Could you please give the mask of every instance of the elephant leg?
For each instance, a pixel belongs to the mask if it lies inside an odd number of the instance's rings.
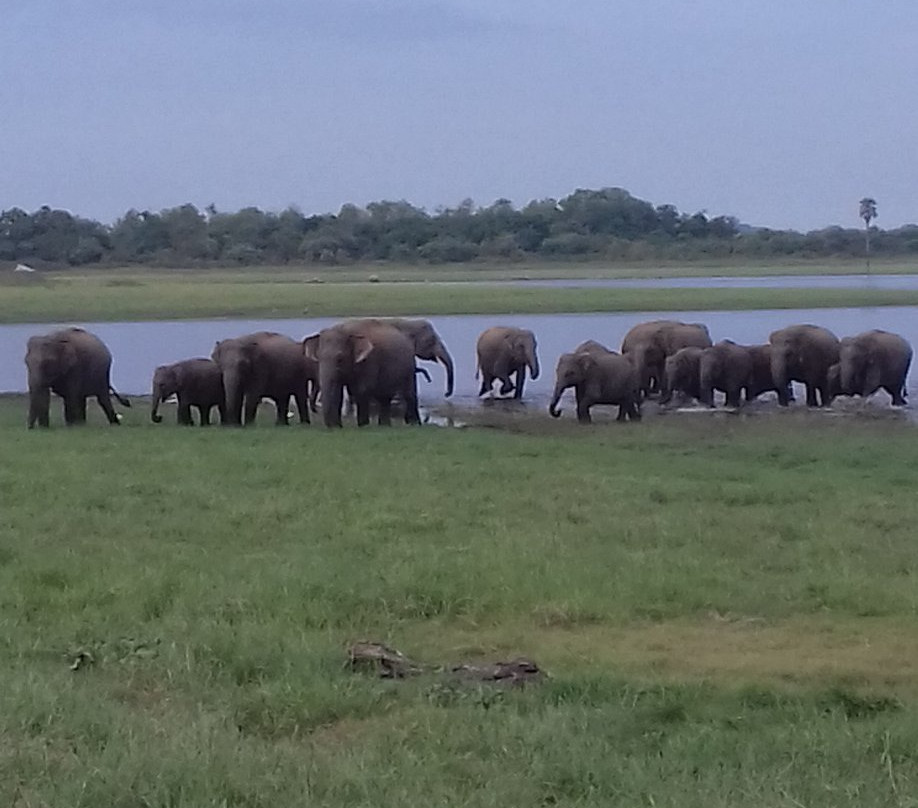
[[[254,423],[256,419],[257,411],[260,401],[260,397],[253,394],[244,394],[244,410],[243,425],[250,425]]]
[[[482,370],[482,379],[478,395],[482,396],[491,391],[493,384],[494,377]]]
[[[741,392],[741,388],[737,387],[726,390],[726,397],[725,406],[731,408],[740,408],[742,399]]]
[[[69,426],[79,423],[78,416],[78,406],[76,397],[67,394],[63,399],[63,411],[65,424]]]
[[[300,423],[310,424],[309,399],[308,391],[306,388],[293,394],[296,405]]]
[[[377,409],[378,413],[378,424],[381,426],[391,426],[391,411],[392,401],[390,397],[386,396],[381,396],[376,398]]]
[[[210,413],[213,405],[202,404],[197,406],[199,413],[199,422],[202,427],[210,425]]]
[[[578,399],[576,407],[578,422],[582,424],[588,424],[592,423],[590,412],[590,407],[591,405],[584,400]]]
[[[225,403],[222,402],[217,405],[220,417],[221,425],[227,424],[226,415],[226,408]]]
[[[107,390],[99,393],[96,397],[98,404],[105,414],[110,424],[114,425],[120,423],[112,405],[110,396]],[[81,396],[80,404],[78,410],[81,423],[86,421],[86,398]]]
[[[513,394],[514,399],[519,400],[522,398],[526,375],[526,371],[525,366],[516,369],[515,374],[515,384]]]
[[[889,393],[892,399],[891,404],[895,406],[905,406],[907,402],[903,394],[903,388],[899,386],[887,385],[883,385],[883,389],[888,393]]]
[[[289,422],[288,409],[290,400],[288,395],[273,397],[276,412],[275,425],[278,426],[288,426]]]
[[[180,425],[193,425],[193,419],[191,413],[191,405],[180,396],[178,401],[177,422]]]
[[[501,379],[501,385],[499,389],[499,395],[505,396],[514,391],[515,386],[510,379],[510,373],[507,373],[505,376],[497,377]]]
[[[806,390],[806,403],[808,407],[819,407],[817,396],[817,387],[807,382],[805,386]]]
[[[361,427],[369,425],[370,419],[370,399],[366,396],[362,395],[356,399],[357,425]]]
[[[421,421],[419,410],[417,394],[416,389],[410,388],[403,393],[404,405],[404,423],[411,425],[420,425]]]

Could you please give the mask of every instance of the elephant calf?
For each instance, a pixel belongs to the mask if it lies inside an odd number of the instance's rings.
[[[591,422],[590,408],[595,405],[619,405],[618,420],[640,420],[640,397],[638,372],[629,358],[608,350],[594,342],[590,350],[564,354],[559,358],[556,368],[556,378],[553,396],[548,410],[553,417],[561,416],[557,405],[566,388],[575,387],[578,422],[586,424]]]
[[[161,423],[162,417],[159,413],[159,405],[172,395],[176,395],[178,400],[177,423],[181,425],[194,425],[190,407],[196,407],[199,412],[201,426],[209,425],[211,409],[217,406],[222,422],[225,418],[225,402],[222,372],[218,364],[209,358],[193,358],[171,364],[158,366],[153,375],[151,420],[155,423]]]
[[[665,405],[671,401],[675,393],[682,393],[694,399],[701,399],[700,372],[702,354],[706,349],[698,347],[683,347],[665,359],[662,377],[660,404]]]
[[[753,367],[752,355],[747,347],[739,345],[730,340],[722,340],[711,347],[704,349],[700,357],[699,374],[699,401],[710,407],[714,407],[714,391],[718,390],[726,394],[726,407],[737,408],[741,405],[742,393],[748,386]]]

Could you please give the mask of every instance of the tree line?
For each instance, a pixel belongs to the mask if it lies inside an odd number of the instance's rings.
[[[674,205],[654,205],[617,187],[576,191],[564,198],[535,200],[519,208],[505,198],[481,208],[469,200],[431,213],[404,201],[378,201],[362,207],[346,203],[337,214],[305,215],[291,207],[277,214],[250,207],[231,213],[218,211],[212,204],[202,211],[190,203],[156,212],[131,210],[110,225],[45,206],[31,214],[17,207],[0,212],[0,261],[32,262],[59,265],[120,265],[185,266],[287,264],[341,265],[361,261],[387,261],[440,263],[482,260],[563,259],[627,261],[716,258],[735,256],[818,258],[864,256],[864,233],[854,228],[831,227],[806,233],[741,226],[734,217],[680,212]],[[918,254],[918,224],[885,231],[869,227],[871,253],[875,256]]]

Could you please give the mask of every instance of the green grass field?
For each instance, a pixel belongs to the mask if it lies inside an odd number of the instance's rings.
[[[914,428],[900,422],[810,417],[667,419],[585,428],[539,416],[488,429],[259,427],[243,431],[150,425],[145,405],[128,410],[120,428],[100,425],[28,432],[22,397],[0,398],[0,642],[0,804],[18,806],[681,806],[910,806],[918,794],[918,556],[916,549],[918,466]],[[530,656],[551,674],[547,683],[514,693],[454,683],[434,672],[402,683],[382,681],[344,670],[345,646],[355,639],[382,640],[429,664]]]
[[[627,268],[589,264],[437,267],[374,266],[316,270],[300,268],[253,268],[245,270],[166,270],[136,269],[56,272],[24,277],[6,273],[0,277],[0,323],[29,322],[74,322],[221,317],[273,317],[493,313],[568,313],[601,311],[696,310],[900,305],[918,305],[918,291],[839,289],[608,289],[528,288],[497,282],[513,278],[588,277],[673,277],[683,275],[851,274],[864,271],[859,262],[834,264],[703,265]],[[874,272],[905,274],[918,268],[906,263],[875,266]],[[470,279],[495,283],[464,283]]]

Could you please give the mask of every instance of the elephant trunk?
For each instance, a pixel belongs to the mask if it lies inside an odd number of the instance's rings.
[[[154,388],[153,398],[151,412],[151,421],[158,424],[162,422],[163,418],[158,412],[159,406],[163,399],[163,397],[160,390]]]
[[[50,406],[50,388],[37,385],[30,385],[30,389],[29,393],[30,399],[29,404],[28,427],[31,430],[37,421],[40,426],[47,426]]]
[[[549,407],[549,412],[551,416],[556,418],[560,417],[561,412],[558,408],[558,404],[563,393],[567,388],[559,380],[555,386],[552,398]]]
[[[328,375],[320,373],[319,385],[321,390],[321,403],[324,425],[329,428],[342,426],[343,385],[340,379],[335,379]]]
[[[537,354],[535,346],[533,345],[527,349],[527,364],[530,370],[530,375],[533,380],[538,379],[540,372],[540,368]]]
[[[453,394],[454,386],[454,364],[451,356],[445,347],[442,343],[438,345],[435,355],[435,359],[444,365],[446,376],[446,384],[445,397],[449,397]]]
[[[234,372],[225,372],[223,377],[225,394],[227,424],[238,426],[242,424],[243,390],[242,380],[239,374]]]
[[[846,395],[851,395],[862,394],[857,383],[856,376],[852,362],[848,361],[842,361],[840,368],[840,380],[841,392]]]

